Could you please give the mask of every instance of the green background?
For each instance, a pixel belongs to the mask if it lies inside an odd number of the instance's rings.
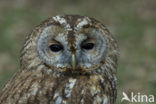
[[[117,104],[121,103],[120,101],[122,96],[123,91],[129,94],[132,92],[144,94],[148,95],[152,94],[155,95],[155,101],[156,99],[156,0],[0,0],[0,90],[3,86],[19,68],[19,63],[20,51],[24,42],[25,38],[32,30],[32,29],[42,21],[51,16],[54,16],[58,14],[78,14],[87,16],[95,18],[100,21],[106,25],[117,40],[119,45],[120,51],[118,70],[117,77],[118,75],[118,93]],[[133,103],[136,104],[149,104],[147,103]],[[124,102],[121,104],[131,104],[127,102]]]

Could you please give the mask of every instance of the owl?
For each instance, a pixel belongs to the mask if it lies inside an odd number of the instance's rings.
[[[0,104],[114,104],[116,99],[117,94],[116,85],[117,81],[116,74],[118,54],[119,54],[117,44],[115,40],[107,28],[100,22],[92,18],[84,16],[76,15],[57,15],[48,19],[44,21],[33,30],[31,34],[27,37],[23,48],[21,52],[20,63],[21,64],[20,69],[11,79],[4,87],[0,93]]]

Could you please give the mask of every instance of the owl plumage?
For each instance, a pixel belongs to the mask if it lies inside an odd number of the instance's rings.
[[[32,32],[27,38],[21,53],[21,65],[20,69],[4,87],[0,93],[0,104],[114,104],[117,96],[116,85],[117,80],[116,77],[117,60],[118,52],[118,48],[116,42],[112,36],[109,31],[103,24],[96,20],[92,18],[76,15],[67,15],[63,16],[58,16],[52,17],[44,21],[32,31]]]

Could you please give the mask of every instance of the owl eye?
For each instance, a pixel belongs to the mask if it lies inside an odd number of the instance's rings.
[[[94,43],[84,43],[86,44],[82,44],[81,48],[86,50],[90,50],[94,48]]]
[[[58,52],[62,50],[63,50],[63,46],[59,44],[53,44],[49,46],[50,50],[54,52]]]

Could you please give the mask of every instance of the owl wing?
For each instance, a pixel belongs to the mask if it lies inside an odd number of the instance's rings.
[[[16,104],[20,103],[24,104],[33,103],[42,103],[46,104],[50,101],[49,100],[53,95],[53,86],[55,86],[55,82],[56,80],[50,76],[46,76],[39,71],[31,71],[25,70],[21,70],[19,71],[18,71],[4,87],[0,93],[0,104]]]

